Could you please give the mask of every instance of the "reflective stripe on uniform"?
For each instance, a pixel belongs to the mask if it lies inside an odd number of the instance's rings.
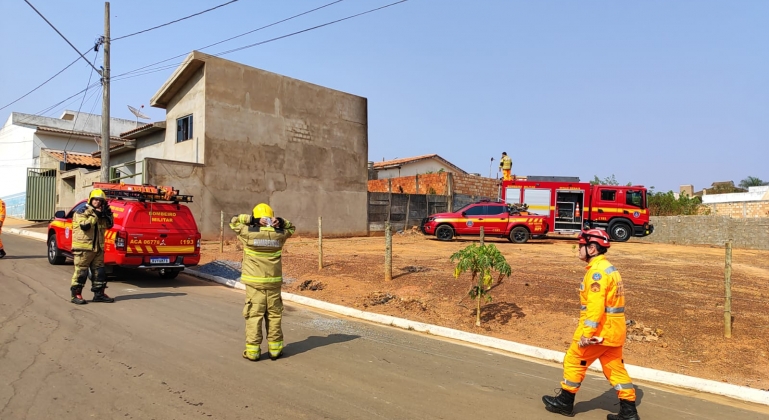
[[[632,389],[634,388],[632,383],[625,383],[621,384],[618,384],[614,386],[614,389],[618,391],[622,390],[623,389]]]
[[[607,275],[617,271],[617,269],[613,266],[609,266],[611,267],[606,268],[605,272]]]
[[[581,382],[574,382],[567,380],[569,379],[564,378],[563,380],[564,384],[571,387],[578,388],[581,386]]]
[[[260,346],[258,345],[250,344],[246,344],[246,350],[249,352],[260,352]]]
[[[249,249],[245,249],[245,253],[250,256],[259,257],[279,257],[283,254],[281,250],[274,252],[264,252],[254,251]]]
[[[269,342],[268,345],[269,349],[272,350],[278,350],[283,348],[283,343],[282,341],[280,342]]]
[[[282,281],[282,277],[258,277],[254,276],[242,275],[241,280],[246,282],[265,283],[275,283],[280,282]]]
[[[605,310],[606,313],[611,313],[615,314],[620,313],[624,313],[625,309],[624,307],[606,307]]]
[[[585,320],[584,323],[586,326],[594,328],[598,328],[599,324],[598,322],[589,320]]]

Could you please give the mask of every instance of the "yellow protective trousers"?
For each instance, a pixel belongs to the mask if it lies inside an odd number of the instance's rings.
[[[92,285],[91,292],[103,291],[106,286],[106,273],[104,263],[104,251],[74,251],[73,253],[75,270],[71,282],[71,288],[84,288],[89,274],[89,267],[91,272],[91,281]]]
[[[564,390],[574,393],[578,391],[586,375],[586,370],[595,360],[599,359],[605,376],[617,392],[619,398],[628,401],[636,401],[635,389],[625,368],[622,356],[622,347],[613,347],[598,345],[592,345],[585,347],[579,347],[578,342],[573,341],[564,358],[564,379],[561,384]]]
[[[511,169],[502,169],[503,175],[503,180],[512,180],[511,171]]]
[[[243,314],[246,321],[246,351],[257,353],[263,338],[262,329],[262,323],[264,319],[267,332],[268,347],[272,357],[277,357],[283,349],[283,335],[281,326],[283,307],[280,289],[259,289],[250,285],[246,284],[246,299]]]

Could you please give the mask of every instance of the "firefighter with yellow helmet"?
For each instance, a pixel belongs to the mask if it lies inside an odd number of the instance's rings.
[[[502,152],[502,156],[500,159],[499,169],[503,172],[503,180],[507,181],[512,179],[511,173],[512,165],[512,159],[508,156],[506,152]]]
[[[624,285],[619,272],[604,256],[610,246],[609,236],[605,230],[591,229],[580,233],[579,238],[579,258],[588,263],[587,270],[579,289],[581,308],[579,324],[574,334],[572,343],[564,358],[564,372],[559,393],[555,396],[544,396],[542,399],[548,411],[572,417],[575,396],[585,377],[587,368],[597,359],[601,362],[604,374],[616,391],[620,401],[620,410],[618,414],[608,414],[607,420],[640,420],[635,406],[636,396],[635,389],[625,367],[623,357],[623,346],[626,340],[625,305]]]
[[[108,204],[106,194],[100,189],[95,189],[90,193],[88,201],[84,207],[75,212],[72,224],[72,248],[75,269],[71,284],[72,302],[78,305],[88,303],[82,296],[82,291],[88,277],[90,268],[91,276],[91,291],[95,293],[92,302],[103,302],[110,303],[115,301],[103,292],[106,287],[106,272],[104,266],[104,254],[105,234],[114,224],[113,216]]]
[[[287,220],[275,216],[272,208],[263,202],[254,207],[252,214],[242,214],[231,218],[230,227],[237,235],[244,248],[241,281],[246,287],[246,297],[243,315],[246,321],[246,344],[243,357],[252,361],[258,361],[261,353],[262,331],[262,320],[266,324],[268,347],[271,360],[275,360],[283,354],[283,335],[281,326],[283,307],[281,296],[282,279],[282,249],[286,241],[295,231],[295,227]]]

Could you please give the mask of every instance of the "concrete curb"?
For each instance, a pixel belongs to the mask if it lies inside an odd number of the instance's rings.
[[[334,313],[385,325],[406,329],[461,341],[551,362],[562,363],[565,353],[486,336],[400,318],[363,311],[314,299],[299,295],[283,292],[283,299],[292,302]],[[634,379],[733,398],[738,400],[765,405],[769,405],[769,392],[757,389],[714,381],[632,365],[626,365],[629,375]],[[201,273],[196,270],[188,269],[184,273],[207,280],[216,282],[237,289],[245,290],[245,285],[237,281]],[[598,372],[602,371],[597,360],[589,369]]]
[[[46,234],[17,228],[6,228],[2,230],[6,233],[22,236],[41,241],[45,242],[48,239]]]

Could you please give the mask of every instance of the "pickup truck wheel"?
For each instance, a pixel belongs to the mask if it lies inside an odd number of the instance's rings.
[[[180,270],[168,269],[161,269],[160,268],[159,273],[160,278],[165,279],[173,279],[177,277],[180,272]]]
[[[609,233],[613,241],[622,242],[626,242],[632,235],[632,229],[627,223],[621,222],[617,222],[609,226]]]
[[[60,265],[65,264],[66,258],[59,250],[55,234],[51,234],[48,239],[48,258],[49,264],[54,265]]]
[[[436,236],[439,240],[444,241],[451,241],[454,236],[454,231],[452,227],[447,225],[442,225],[437,228],[436,232]]]
[[[509,240],[514,243],[522,244],[527,242],[530,236],[529,231],[525,227],[521,226],[517,226],[510,231]]]

